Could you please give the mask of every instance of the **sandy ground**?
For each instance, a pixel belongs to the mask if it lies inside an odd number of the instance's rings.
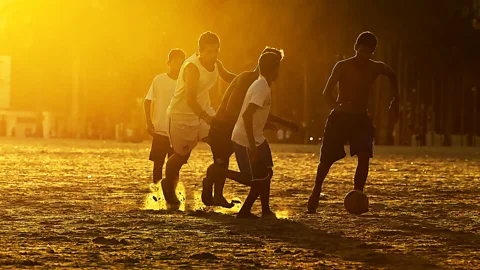
[[[480,269],[480,148],[409,148],[377,147],[366,189],[371,205],[370,212],[361,216],[350,215],[343,209],[343,195],[353,187],[352,181],[356,160],[348,157],[334,165],[324,187],[324,192],[329,195],[326,201],[321,201],[319,214],[309,215],[304,213],[307,198],[312,187],[316,168],[318,147],[306,146],[273,146],[275,171],[272,187],[272,206],[280,219],[247,221],[234,219],[237,209],[204,208],[199,200],[201,180],[210,161],[210,154],[204,145],[197,148],[189,164],[183,168],[181,179],[184,186],[181,191],[186,200],[180,211],[170,212],[163,209],[163,202],[154,202],[149,187],[152,165],[148,160],[149,144],[127,144],[112,142],[53,140],[4,140],[0,142],[0,247],[0,268],[7,268],[152,268],[303,268],[336,269],[340,268],[389,269]],[[227,198],[244,200],[248,189],[228,181],[226,188]],[[257,203],[255,213],[260,211]]]

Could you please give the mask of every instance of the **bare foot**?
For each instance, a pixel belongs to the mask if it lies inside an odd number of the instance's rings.
[[[165,201],[166,199],[167,204],[174,205],[178,205],[178,207],[181,203],[179,199],[178,199],[176,195],[174,186],[168,181],[165,180],[167,179],[163,179],[161,183],[162,189],[164,195]]]
[[[262,218],[275,219],[277,219],[277,217],[275,213],[272,211],[271,210],[264,212],[262,210]]]
[[[307,212],[312,214],[316,213],[317,208],[318,208],[320,197],[321,196],[313,195],[313,194],[309,197],[307,205]]]
[[[220,206],[226,208],[231,208],[235,206],[236,205],[232,202],[228,202],[222,195],[222,197],[213,199],[215,207],[216,206]]]

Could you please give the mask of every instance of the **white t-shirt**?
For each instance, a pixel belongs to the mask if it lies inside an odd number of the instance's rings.
[[[172,79],[165,73],[163,73],[155,77],[145,98],[147,100],[153,101],[152,121],[154,125],[155,129],[155,133],[161,135],[168,136],[168,126],[167,109],[170,103],[172,97],[174,93],[177,81]]]
[[[213,116],[215,112],[210,103],[210,91],[216,84],[219,76],[218,72],[217,63],[213,71],[209,71],[203,67],[197,55],[195,54],[186,59],[181,67],[176,88],[169,107],[168,108],[168,112],[170,116],[183,116],[184,119],[189,117],[194,121],[198,120],[198,118],[187,103],[187,100],[185,88],[186,84],[184,76],[184,70],[188,64],[194,64],[198,69],[200,74],[197,84],[197,101],[201,108],[209,114]]]
[[[256,146],[261,145],[265,140],[263,131],[269,115],[271,106],[271,89],[264,77],[259,77],[249,88],[246,94],[239,117],[234,128],[232,136],[232,141],[245,147],[249,147],[249,143],[243,118],[244,113],[250,103],[256,104],[260,107],[255,112],[253,116],[253,130]]]

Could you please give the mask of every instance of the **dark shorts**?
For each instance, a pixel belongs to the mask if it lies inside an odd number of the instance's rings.
[[[156,162],[164,162],[165,159],[167,155],[170,156],[173,154],[173,150],[171,146],[170,145],[170,141],[168,137],[163,135],[155,134],[154,134],[152,142],[152,145],[150,153],[149,160]]]
[[[266,180],[270,176],[271,178],[271,170],[273,166],[272,154],[268,143],[266,141],[257,147],[258,151],[258,156],[257,160],[253,164],[250,160],[249,153],[249,149],[233,142],[233,146],[239,169],[241,173],[250,175],[253,180]]]
[[[209,142],[215,163],[216,162],[221,159],[221,162],[228,162],[229,159],[234,152],[233,146],[233,142],[231,140],[233,129],[235,127],[230,124],[221,122],[214,119],[212,122],[209,133]]]
[[[358,155],[358,153],[364,152],[368,153],[370,157],[373,157],[374,137],[375,130],[370,116],[366,113],[354,114],[332,111],[328,118],[325,128],[321,151],[320,161],[325,162],[332,163],[345,157],[346,155],[344,148],[344,145],[348,142],[350,146],[350,152],[351,156]]]

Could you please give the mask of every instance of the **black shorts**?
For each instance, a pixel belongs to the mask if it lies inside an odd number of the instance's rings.
[[[247,174],[251,177],[252,181],[264,180],[268,180],[271,176],[271,172],[273,165],[273,161],[271,151],[268,143],[265,140],[261,145],[257,146],[258,154],[257,160],[255,162],[251,162],[248,148],[235,143],[233,143],[235,154],[239,169],[242,174]]]
[[[171,147],[169,138],[166,136],[158,134],[154,134],[152,142],[152,145],[150,153],[149,160],[156,162],[164,162],[167,155],[170,157],[173,153],[173,148]]]
[[[344,148],[344,145],[348,142],[350,146],[350,152],[351,156],[357,155],[358,153],[365,152],[369,153],[370,157],[373,157],[373,150],[375,129],[370,116],[366,113],[359,113],[357,114],[332,111],[328,118],[325,128],[321,151],[320,161],[325,162],[332,163],[345,157],[346,155]]]
[[[231,139],[233,131],[234,125],[227,123],[221,122],[214,119],[210,127],[209,136],[209,142],[211,149],[213,155],[214,161],[222,160],[224,162],[228,162],[229,159],[234,152],[234,151]]]

